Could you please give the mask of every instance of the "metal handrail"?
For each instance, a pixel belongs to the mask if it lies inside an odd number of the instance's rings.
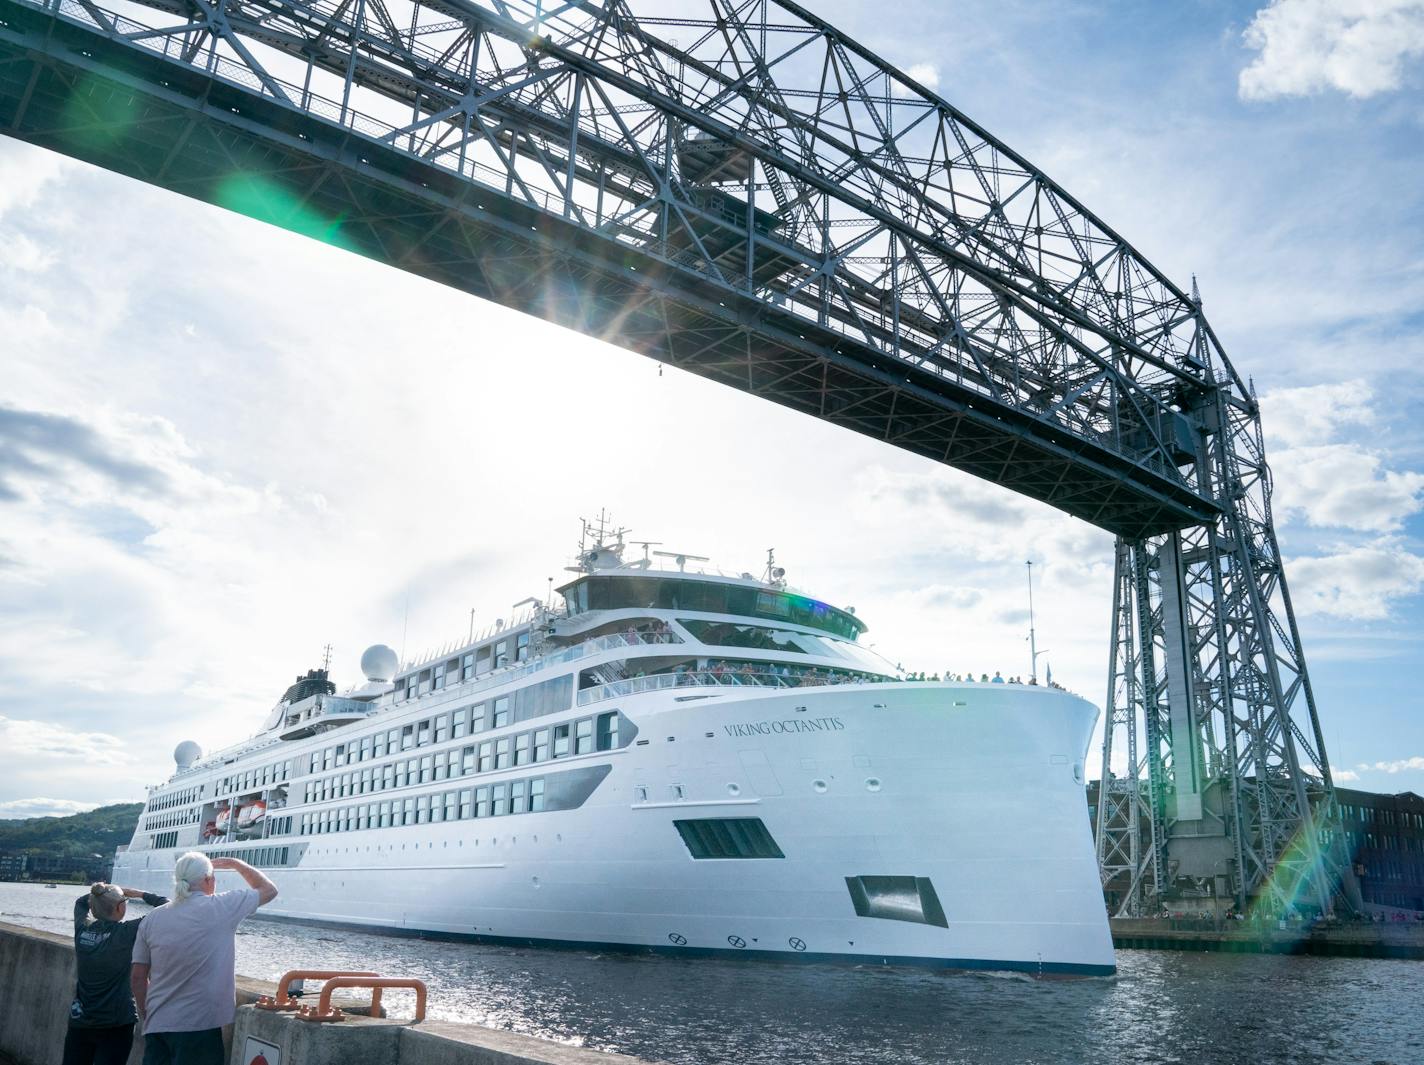
[[[656,644],[679,644],[685,641],[673,631],[662,633],[636,633],[632,639],[623,633],[612,634],[579,643],[563,650],[547,654],[528,662],[507,665],[465,680],[448,681],[443,688],[434,689],[400,702],[405,703],[440,692],[449,692],[459,688],[467,692],[479,691],[521,679],[550,667],[583,658],[601,651],[619,647]]]
[[[327,981],[338,978],[361,977],[378,977],[377,973],[369,971],[325,970],[293,970],[285,973],[278,982],[276,995],[272,997],[260,996],[255,1005],[260,1009],[276,1011],[298,1010],[300,1004],[290,996],[289,989],[294,981],[311,979]]]
[[[412,978],[390,978],[362,976],[332,978],[325,983],[315,1010],[305,1009],[299,1011],[299,1019],[317,1021],[340,1020],[343,1016],[340,1010],[333,1010],[331,1003],[332,992],[345,988],[369,988],[372,992],[370,1016],[379,1016],[383,990],[389,988],[414,989],[416,997],[414,1022],[425,1020],[427,989],[423,981]]]
[[[717,686],[755,686],[781,688],[853,684],[881,683],[891,679],[846,673],[824,674],[816,672],[782,674],[760,671],[749,672],[737,671],[718,672],[707,670],[659,674],[625,679],[583,689],[578,693],[577,702],[580,706],[607,699],[646,692],[682,687]]]

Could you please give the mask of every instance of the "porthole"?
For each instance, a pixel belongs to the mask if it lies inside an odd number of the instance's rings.
[[[726,789],[729,795],[735,797],[739,795],[741,790],[738,784],[734,783],[728,783]]]
[[[818,794],[824,794],[828,789],[827,783],[823,780],[817,779],[812,782],[812,789]]]
[[[872,777],[865,780],[865,785],[868,791],[873,792],[877,792],[881,790],[882,784],[879,778]]]

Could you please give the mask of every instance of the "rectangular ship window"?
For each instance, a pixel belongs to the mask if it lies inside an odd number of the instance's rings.
[[[707,818],[709,819],[677,820],[673,822],[693,859],[781,859],[786,857],[759,818]]]
[[[862,916],[926,924],[947,928],[947,919],[929,878],[907,876],[859,876],[845,878],[857,916]]]

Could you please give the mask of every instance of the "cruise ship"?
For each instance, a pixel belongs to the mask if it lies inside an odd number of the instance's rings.
[[[177,856],[188,850],[239,857],[263,869],[281,889],[263,915],[382,931],[500,943],[706,955],[1093,975],[1112,974],[1115,965],[1086,810],[1084,763],[1097,708],[1060,689],[1020,684],[906,681],[890,663],[858,642],[867,627],[856,614],[793,590],[772,558],[761,575],[715,573],[701,557],[649,550],[602,524],[586,528],[570,579],[544,601],[528,599],[508,622],[423,660],[399,665],[395,651],[377,644],[360,659],[366,682],[340,694],[323,667],[291,683],[252,739],[205,758],[194,742],[179,743],[173,777],[151,789],[132,841],[115,856],[114,881],[163,892]]]

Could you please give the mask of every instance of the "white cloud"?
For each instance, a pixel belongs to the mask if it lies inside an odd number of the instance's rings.
[[[1332,767],[1331,772],[1332,780],[1336,783],[1347,783],[1356,782],[1360,780],[1359,774],[1351,770]]]
[[[1388,618],[1394,600],[1419,593],[1424,587],[1424,560],[1395,543],[1383,539],[1378,542],[1344,549],[1332,555],[1291,559],[1286,564],[1293,600],[1297,613],[1303,616],[1322,614],[1356,620],[1376,620]]]
[[[99,803],[38,797],[0,802],[0,819],[19,819],[54,816],[62,816],[89,811],[98,807]]]
[[[49,184],[74,165],[62,156],[52,152],[39,152],[18,142],[0,141],[0,219],[10,211],[29,207]]]
[[[932,92],[937,92],[940,84],[940,73],[937,66],[933,63],[924,62],[911,65],[904,71],[909,77]]]
[[[1357,379],[1343,382],[1273,390],[1261,396],[1262,424],[1267,439],[1290,447],[1316,445],[1336,439],[1343,429],[1372,427],[1377,420],[1373,405],[1373,391],[1368,382]]]
[[[25,273],[36,273],[44,271],[56,260],[53,251],[42,247],[30,238],[18,232],[0,233],[0,269],[8,269]]]
[[[121,739],[108,733],[79,731],[45,721],[16,719],[0,716],[0,749],[24,759],[37,758],[58,759],[64,761],[78,760],[81,764],[108,766],[121,765],[131,760]]]
[[[1424,474],[1408,471],[1383,470],[1380,456],[1351,444],[1329,444],[1321,446],[1288,448],[1271,458],[1275,489],[1274,498],[1278,513],[1301,515],[1311,526],[1344,528],[1372,532],[1393,532],[1399,530],[1406,518],[1424,508]]]
[[[1243,34],[1246,45],[1260,54],[1239,74],[1238,91],[1242,99],[1259,100],[1308,95],[1334,89],[1360,99],[1402,87],[1408,62],[1424,55],[1424,3],[1419,0],[1275,0],[1257,13]]]
[[[1413,756],[1407,758],[1389,761],[1378,761],[1374,763],[1359,763],[1358,769],[1370,771],[1379,771],[1391,774],[1407,771],[1419,771],[1424,770],[1424,757],[1418,756]]]

